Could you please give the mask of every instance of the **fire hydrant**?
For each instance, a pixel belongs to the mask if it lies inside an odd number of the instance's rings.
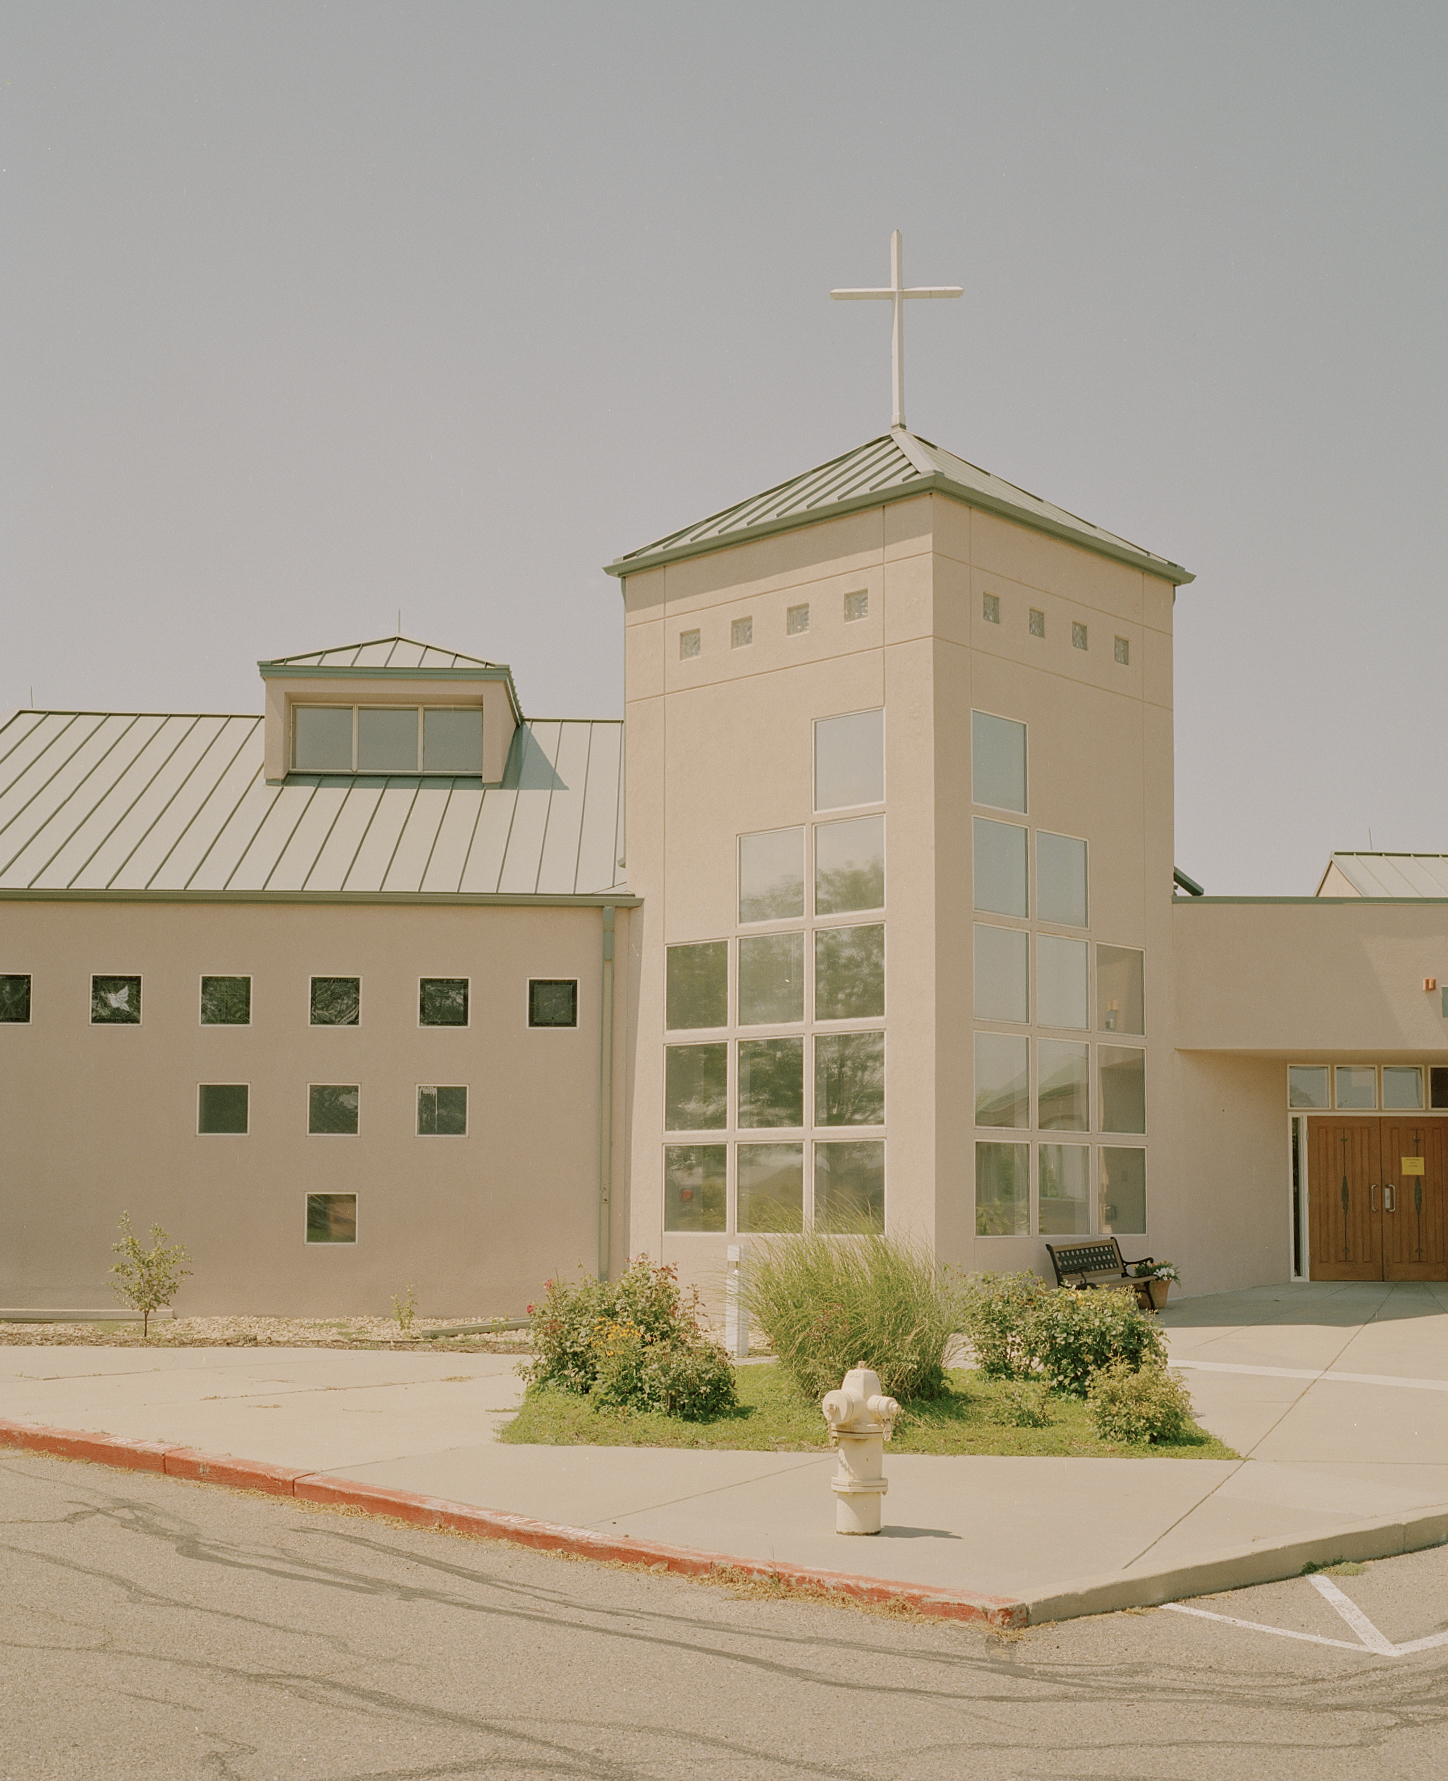
[[[900,1407],[897,1401],[881,1394],[879,1377],[871,1370],[860,1368],[849,1370],[841,1387],[822,1398],[822,1411],[829,1427],[831,1443],[838,1447],[839,1463],[831,1484],[837,1501],[836,1532],[843,1534],[872,1535],[881,1532],[881,1500],[889,1485],[883,1474],[883,1441],[890,1439]]]

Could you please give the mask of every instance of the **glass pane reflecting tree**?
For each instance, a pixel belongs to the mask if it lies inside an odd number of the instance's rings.
[[[804,1043],[802,1037],[740,1041],[738,1045],[737,1075],[738,1125],[742,1128],[779,1127],[803,1127]]]
[[[828,1142],[815,1144],[814,1191],[814,1223],[817,1230],[841,1233],[882,1233],[885,1227],[885,1174],[884,1143],[879,1141]]]
[[[139,1024],[141,1019],[141,978],[137,976],[123,976],[107,977],[97,976],[92,978],[91,1021],[95,1024]]]
[[[246,1025],[250,1023],[250,1001],[251,979],[247,976],[203,976],[201,980],[201,1025]]]
[[[872,816],[841,822],[815,825],[815,908],[817,915],[883,908],[885,899],[884,816]]]
[[[1038,1043],[1038,1125],[1043,1130],[1089,1131],[1089,1060],[1087,1044],[1042,1039]],[[1116,1129],[1144,1130],[1144,1126]]]
[[[885,1119],[884,1034],[877,1032],[818,1035],[814,1042],[815,1070],[815,1094],[814,1119],[817,1126],[882,1125]]]
[[[418,1090],[418,1109],[417,1130],[419,1135],[467,1135],[467,1090],[465,1086],[421,1086]]]
[[[885,1013],[884,925],[865,926],[824,929],[815,931],[815,1019],[820,1020],[879,1018]]]
[[[738,836],[739,922],[747,923],[798,917],[804,914],[803,829],[799,827]]]
[[[309,1085],[309,1133],[325,1135],[354,1135],[358,1132],[360,1092],[358,1085],[315,1085]]]
[[[666,1047],[665,1124],[669,1130],[707,1130],[725,1127],[727,1111],[727,1044],[720,1043]]]
[[[27,974],[2,974],[0,978],[0,1023],[24,1024],[29,1022],[31,1007],[31,977]]]
[[[746,1026],[792,1022],[804,1019],[804,986],[803,933],[788,933],[741,937],[739,941],[739,1025]]]
[[[464,1027],[468,1026],[468,979],[432,979],[424,978],[419,980],[419,1024],[425,1026],[441,1026]]]
[[[727,1216],[727,1147],[720,1145],[667,1146],[665,1150],[665,1201],[664,1228],[668,1231],[725,1231]]]
[[[308,1194],[306,1198],[306,1242],[311,1243],[355,1243],[357,1239],[357,1196],[353,1194]]]
[[[315,977],[311,979],[310,1023],[314,1025],[360,1025],[360,979],[355,977]]]
[[[666,1027],[671,1030],[723,1027],[727,1024],[728,944],[724,941],[672,946],[666,950]]]

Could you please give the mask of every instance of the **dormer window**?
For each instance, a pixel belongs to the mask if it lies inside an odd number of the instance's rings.
[[[297,704],[293,706],[292,770],[318,773],[481,774],[483,765],[483,715],[481,706],[392,706]]]

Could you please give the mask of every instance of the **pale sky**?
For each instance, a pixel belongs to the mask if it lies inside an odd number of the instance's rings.
[[[165,4],[8,1],[0,26],[0,705],[257,711],[256,659],[393,632],[511,662],[529,715],[618,715],[622,704],[620,604],[604,561],[878,435],[889,422],[888,306],[829,303],[831,286],[885,283],[890,229],[903,230],[910,282],[964,285],[964,300],[910,308],[907,415],[920,434],[1197,572],[1177,598],[1177,862],[1216,893],[1306,894],[1336,847],[1448,850],[1437,670],[1445,650],[1445,165],[1448,11],[1442,4],[726,4]]]

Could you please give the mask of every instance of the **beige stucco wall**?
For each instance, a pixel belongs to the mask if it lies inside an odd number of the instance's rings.
[[[176,1303],[178,1313],[387,1314],[392,1293],[415,1281],[422,1315],[517,1316],[552,1270],[595,1267],[599,1248],[601,912],[597,907],[529,908],[381,904],[4,902],[0,969],[33,974],[31,1024],[0,1026],[0,1130],[6,1241],[0,1249],[0,1305],[47,1307],[108,1305],[109,1246],[124,1208],[142,1233],[154,1219],[190,1251],[194,1272]],[[304,1243],[306,1192],[356,1192],[359,1241],[353,1246]],[[250,1083],[249,1135],[197,1135],[197,1085],[204,1082]],[[310,1082],[360,1084],[360,1129],[357,1137],[307,1134]],[[199,977],[204,973],[252,976],[251,1026],[200,1026]],[[91,974],[143,976],[141,1026],[92,1026],[88,1018]],[[466,1137],[416,1135],[416,1086],[464,1083],[469,1089]],[[578,978],[578,1028],[529,1029],[525,1004],[529,976]],[[470,1027],[418,1028],[418,977],[470,977]],[[361,976],[361,1024],[354,1028],[309,1026],[311,975]],[[614,1178],[625,1177],[624,1072],[616,1075]],[[615,1053],[623,1062],[626,997],[615,1004]],[[620,954],[628,956],[628,910],[618,911]],[[614,1204],[621,1235],[628,1204],[621,1186]]]
[[[1448,903],[1367,900],[1233,901],[1182,898],[1173,906],[1179,1043],[1184,1049],[1237,1051],[1301,1062],[1342,1060],[1448,1063],[1448,1023],[1442,1016],[1441,986],[1448,983]],[[1424,978],[1437,978],[1439,989],[1424,991]]]
[[[1029,725],[1030,826],[1086,838],[1090,846],[1091,938],[1147,950],[1148,1119],[1150,1248],[1178,1189],[1173,1172],[1171,921],[1172,823],[1171,588],[1167,583],[943,497],[925,495],[630,576],[626,587],[630,887],[645,899],[638,923],[636,1058],[631,1097],[632,1249],[665,1254],[709,1288],[720,1278],[726,1236],[662,1233],[664,945],[734,934],[736,834],[811,821],[811,720],[884,702],[886,714],[887,908],[887,1212],[890,1230],[930,1240],[942,1258],[973,1267],[1046,1266],[1042,1239],[977,1239],[974,1233],[970,712],[974,706]],[[869,619],[843,623],[843,596],[856,588],[869,592]],[[785,609],[809,601],[810,632],[786,636]],[[752,617],[754,644],[730,649],[731,621]],[[700,656],[679,660],[679,633],[700,630]],[[1046,611],[1046,638],[1028,633],[1027,608]],[[985,592],[1000,598],[1002,624],[982,619]],[[1088,625],[1088,650],[1072,648],[1072,621]],[[1115,637],[1128,638],[1130,664],[1115,661]]]

